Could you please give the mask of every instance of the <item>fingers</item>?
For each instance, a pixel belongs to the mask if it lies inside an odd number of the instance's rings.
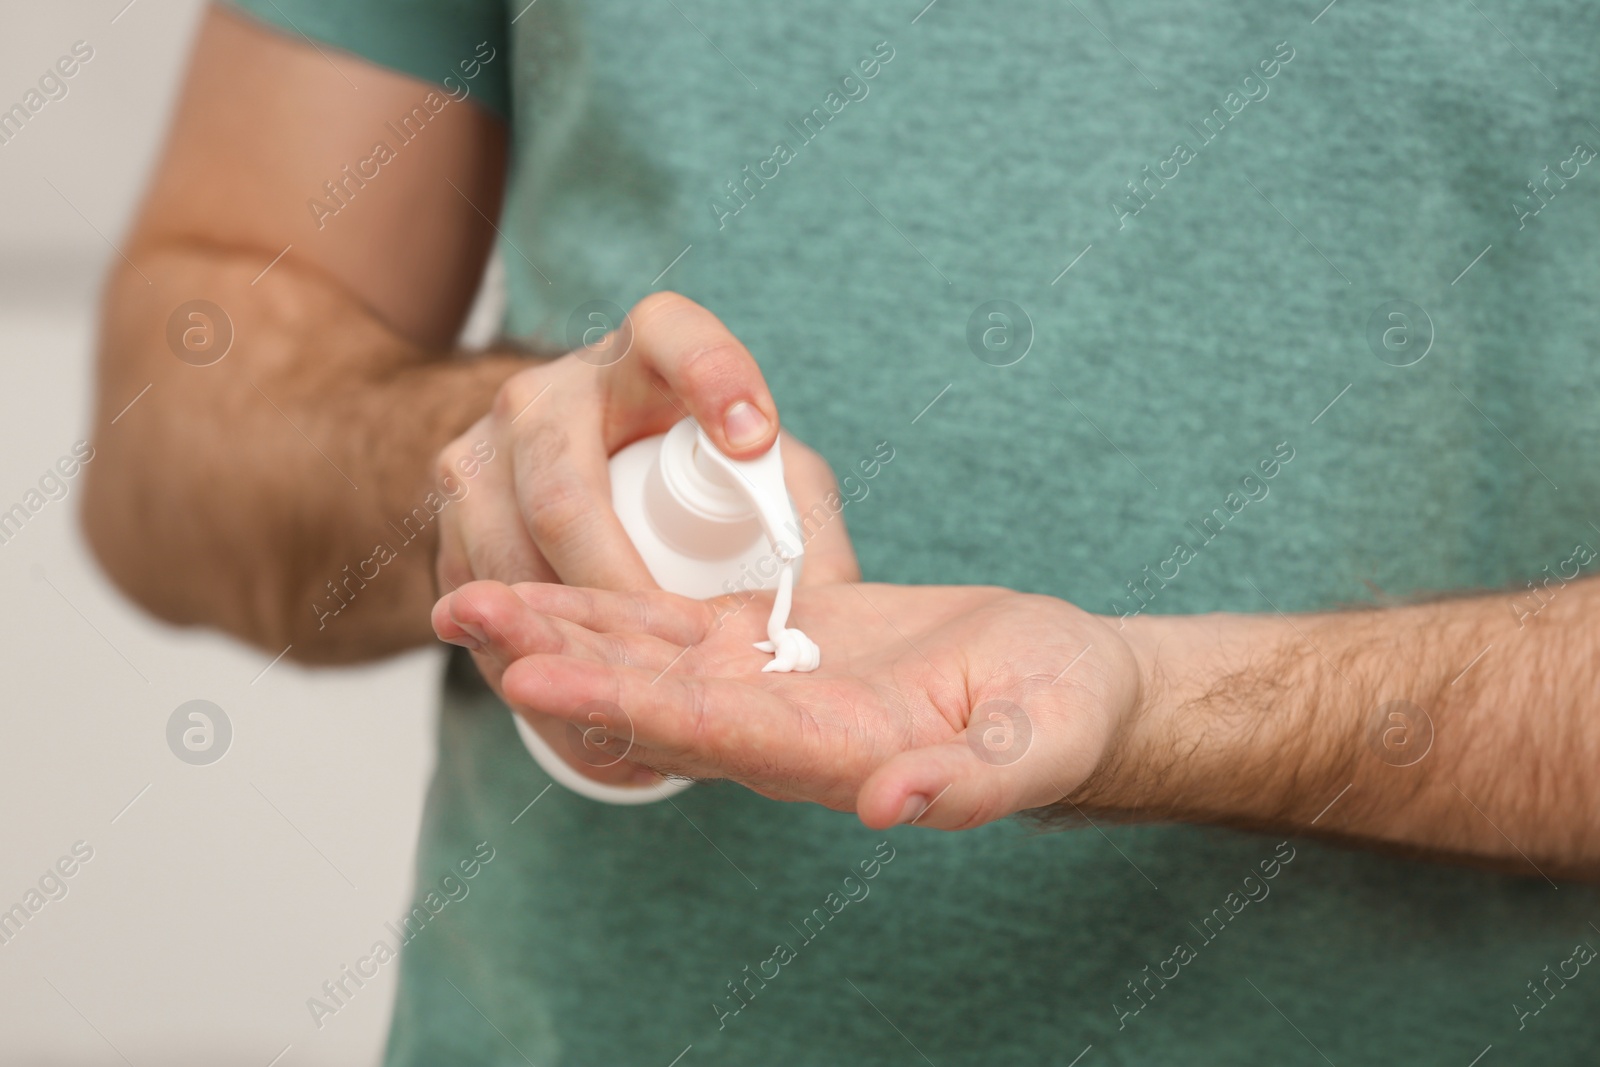
[[[576,723],[538,714],[535,707],[507,695],[502,684],[505,667],[530,652],[542,651],[615,663],[621,666],[643,665],[660,672],[680,650],[647,635],[597,635],[565,620],[540,614],[527,606],[512,590],[499,582],[475,582],[439,600],[432,613],[433,626],[442,640],[472,648],[474,661],[489,684],[549,746],[582,775],[602,782],[644,784],[656,780],[655,773],[626,759],[626,752],[609,754],[590,742],[600,736],[589,723]]]
[[[995,765],[977,756],[964,734],[949,742],[901,753],[876,770],[862,786],[855,803],[859,819],[872,830],[904,824],[951,830],[971,828],[1002,818],[1028,805],[1021,802],[1032,784],[1026,773],[1012,765]],[[1051,798],[1036,803],[1048,803]]]
[[[438,509],[440,543],[434,571],[441,594],[478,577],[509,581],[549,580],[554,576],[521,523],[512,492],[512,465],[505,451],[493,448],[493,425],[487,415],[442,449],[434,461],[434,502],[445,501],[437,510],[424,500],[410,512],[392,518],[396,533],[406,538],[425,528]]]
[[[693,415],[718,447],[736,458],[753,458],[767,450],[778,437],[777,409],[753,356],[714,315],[694,302],[672,293],[657,293],[639,302],[629,316],[630,347],[616,362],[601,367],[577,354],[518,372],[501,385],[488,416],[439,455],[436,476],[442,481],[480,445],[505,458],[485,465],[483,486],[441,528],[441,551],[437,571],[442,591],[473,578],[515,582],[556,578],[568,584],[607,589],[652,589],[656,585],[612,508],[609,463],[614,451],[645,436],[664,431],[685,414]],[[824,569],[849,566],[838,551],[840,533],[830,532],[822,551]]]
[[[464,585],[435,603],[431,618],[435,631],[442,640],[502,658],[509,652],[511,657],[531,651],[549,651],[569,647],[565,636],[548,617],[529,610],[509,587],[495,581],[478,581]]]
[[[582,776],[607,784],[643,786],[653,784],[662,780],[656,772],[628,758],[632,746],[600,743],[603,733],[592,724],[580,727],[575,723],[513,708],[516,713],[557,755]]]
[[[679,647],[695,644],[703,640],[716,620],[716,611],[711,602],[699,601],[655,590],[620,592],[586,589],[554,584],[523,583],[512,590],[530,609],[561,618],[589,630],[602,633],[635,633],[649,635]]]
[[[860,568],[844,522],[837,483],[830,466],[818,453],[786,434],[781,439],[786,480],[795,507],[797,520],[805,539],[805,560],[798,583],[810,586],[860,580]]]
[[[945,742],[904,751],[887,760],[863,782],[856,798],[856,810],[864,824],[876,830],[907,823],[953,831],[978,826],[1026,809],[1057,803],[1089,776],[1104,748],[1105,724],[1092,708],[1076,709],[1070,720],[1037,713],[1049,704],[1048,687],[1031,681],[1012,693],[1015,699],[982,700],[972,709],[965,730]]]
[[[556,576],[529,535],[518,510],[512,487],[512,464],[502,456],[500,463],[485,465],[472,492],[445,510],[440,526],[440,544],[437,573],[441,595],[475,579],[491,579],[507,582],[551,580]]]
[[[599,428],[601,415],[583,383],[574,381],[590,369],[569,367],[565,378],[525,372],[507,380],[495,398],[493,413],[511,453],[512,484],[507,494],[509,515],[501,525],[523,529],[555,575],[566,583],[601,588],[652,588],[656,585],[612,508],[606,448]],[[474,531],[482,539],[499,529],[501,539],[513,539],[511,531],[483,525]],[[474,571],[477,576],[516,582],[526,576]],[[531,415],[535,404],[545,405],[537,416]],[[554,401],[546,393],[559,393]]]
[[[569,721],[579,721],[597,701],[625,711],[630,740],[657,766],[695,776],[724,777],[755,785],[805,780],[807,797],[826,801],[830,783],[838,779],[829,762],[815,758],[827,739],[820,737],[814,723],[807,729],[796,706],[771,692],[730,679],[640,670],[562,656],[533,655],[508,666],[502,679],[507,699]]]
[[[657,292],[641,300],[629,314],[633,333],[633,356],[619,364],[606,383],[622,406],[656,407],[661,403],[651,374],[665,382],[666,391],[680,401],[684,412],[695,418],[718,448],[735,459],[751,459],[764,453],[777,437],[779,423],[777,408],[754,357],[714,314],[677,293]]]
[[[498,582],[474,582],[441,599],[433,611],[433,624],[441,639],[469,647],[489,664],[479,664],[498,676],[511,661],[536,653],[571,656],[617,665],[660,671],[683,657],[684,645],[672,643],[646,633],[602,633],[529,606],[517,592]],[[566,590],[560,586],[549,586],[556,590]]]

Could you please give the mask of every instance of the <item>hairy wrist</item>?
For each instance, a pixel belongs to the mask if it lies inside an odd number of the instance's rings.
[[[472,450],[474,463],[455,470],[441,484],[437,460],[440,450],[485,413],[503,380],[529,365],[521,358],[487,353],[471,360],[440,359],[344,386],[348,394],[307,401],[306,421],[326,429],[326,438],[340,442],[338,455],[349,458],[349,472],[363,487],[345,499],[342,507],[301,515],[298,521],[318,527],[305,552],[286,559],[293,568],[283,586],[293,630],[289,637],[310,661],[338,663],[358,661],[429,643],[434,638],[427,616],[437,596],[434,573],[440,538],[439,515],[466,495],[481,464],[496,460],[491,443],[483,440]]]
[[[1600,637],[1592,623],[1600,579],[1551,590],[1536,601],[1495,594],[1386,608],[1292,616],[1139,617],[1122,630],[1140,665],[1142,700],[1101,766],[1062,808],[1067,818],[1078,812],[1132,821],[1175,821],[1314,834],[1408,855],[1432,856],[1526,874],[1596,878],[1593,767],[1592,673],[1577,666],[1597,663]]]
[[[1311,727],[1327,679],[1309,657],[1317,656],[1285,621],[1268,617],[1214,614],[1198,616],[1146,616],[1127,621],[1123,632],[1140,666],[1140,698],[1101,767],[1072,799],[1083,808],[1129,821],[1187,821],[1246,826],[1277,825],[1292,817],[1303,791],[1317,792],[1311,781],[1338,777],[1336,750]]]

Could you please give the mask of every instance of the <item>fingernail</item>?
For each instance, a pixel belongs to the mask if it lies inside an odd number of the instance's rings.
[[[737,448],[753,444],[764,437],[769,428],[770,423],[766,416],[752,404],[746,401],[739,401],[730,407],[725,414],[724,423],[725,434],[730,445]]]
[[[483,630],[475,624],[458,620],[454,620],[470,639],[476,642],[478,649],[487,646],[490,642]]]
[[[463,634],[458,636],[449,638],[440,638],[444,642],[467,649],[475,652],[481,650],[482,644],[475,638],[467,634]]]
[[[905,801],[895,825],[903,825],[917,818],[928,809],[928,801],[926,797],[919,794],[911,794]]]

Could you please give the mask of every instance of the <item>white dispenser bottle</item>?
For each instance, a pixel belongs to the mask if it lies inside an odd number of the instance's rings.
[[[755,647],[776,654],[768,670],[812,670],[819,664],[819,652],[803,633],[786,627],[793,581],[802,559],[803,539],[785,483],[778,444],[756,460],[736,461],[722,454],[692,419],[684,419],[666,433],[637,441],[614,454],[609,465],[613,507],[655,581],[666,591],[702,600],[729,593],[776,588],[779,592],[768,628],[770,640]],[[615,804],[641,804],[668,798],[693,784],[687,780],[667,779],[648,786],[620,786],[597,781],[580,773],[519,716],[513,716],[522,739],[541,767],[563,786],[588,798]]]

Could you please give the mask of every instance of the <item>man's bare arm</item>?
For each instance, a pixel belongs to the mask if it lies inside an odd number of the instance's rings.
[[[389,524],[411,514],[433,488],[435,455],[488,409],[501,382],[530,363],[510,353],[459,362],[450,351],[486,261],[501,194],[505,136],[502,125],[470,100],[447,102],[373,179],[346,188],[346,206],[319,220],[307,206],[313,198],[332,204],[324,186],[393,135],[384,127],[442,91],[337,52],[329,55],[216,7],[204,19],[175,123],[146,202],[105,293],[95,445],[83,518],[90,541],[109,574],[134,598],[170,622],[211,624],[277,653],[292,642],[291,658],[327,662],[369,658],[428,641],[438,523],[413,523],[414,539],[404,543]],[[210,301],[232,321],[232,349],[213,366],[190,366],[169,347],[168,323],[176,308],[195,300]],[[379,541],[399,550],[329,624],[320,625],[316,604],[337,604],[327,586],[371,557]],[[148,391],[111,426],[112,418],[148,385]]]
[[[1081,806],[1146,819],[1173,819],[1324,834],[1375,847],[1481,863],[1535,876],[1595,878],[1600,869],[1600,580],[1590,579],[1526,590],[1379,610],[1297,616],[1152,617],[1132,621],[1126,630],[1146,667],[1146,696],[1108,762],[1073,798]]]
[[[442,89],[395,74],[217,8],[207,15],[171,140],[143,212],[107,294],[101,361],[98,448],[84,513],[91,542],[115,580],[153,611],[173,621],[214,625],[274,651],[321,663],[364,659],[427,641],[436,581],[446,589],[474,579],[560,581],[616,588],[647,588],[654,583],[611,508],[606,459],[624,445],[692,414],[720,449],[740,459],[761,455],[778,439],[778,411],[754,358],[710,311],[672,292],[647,294],[599,345],[617,345],[625,357],[585,350],[542,361],[519,351],[462,354],[450,350],[481,275],[502,193],[506,132],[468,97],[474,76],[512,60],[484,41]],[[825,461],[791,441],[786,449],[790,491],[804,498],[833,485]],[[216,363],[184,345],[219,327],[233,331],[232,349]],[[841,544],[840,566],[853,574],[853,555]],[[192,301],[209,303],[191,320]]]
[[[774,676],[751,648],[766,615],[737,596],[709,602],[538,585],[464,587],[435,609],[439,636],[495,659],[510,703],[592,729],[594,701],[621,702],[629,713],[613,739],[632,759],[665,773],[734,779],[766,795],[856,811],[867,826],[967,829],[1022,811],[1075,820],[1104,813],[1129,822],[1187,822],[1327,836],[1370,848],[1489,866],[1526,875],[1600,880],[1600,716],[1594,711],[1600,647],[1600,578],[1576,579],[1594,553],[1581,545],[1536,594],[1528,590],[1342,613],[1140,617],[1122,621],[1087,614],[1062,600],[995,588],[834,584],[795,590],[792,617],[824,651],[821,670]]]

